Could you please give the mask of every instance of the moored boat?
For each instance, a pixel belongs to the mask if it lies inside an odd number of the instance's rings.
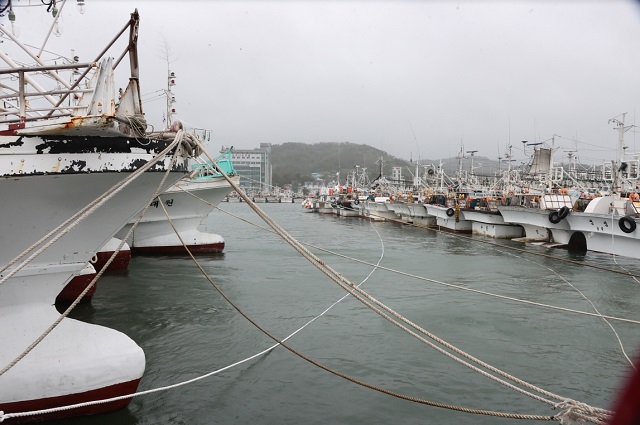
[[[632,199],[613,196],[598,197],[591,201],[584,212],[572,212],[566,216],[566,221],[573,232],[571,243],[589,250],[640,259],[640,232],[638,228],[640,213],[640,202],[636,199],[633,193]]]
[[[399,219],[399,216],[393,210],[389,208],[389,200],[390,196],[375,196],[368,201],[366,207],[368,211],[367,218],[374,220],[381,221],[395,221]]]
[[[637,226],[640,222],[640,197],[637,192],[638,184],[640,177],[640,162],[637,158],[632,160],[625,158],[624,133],[633,127],[624,124],[626,114],[610,119],[608,123],[614,123],[618,132],[618,155],[611,168],[612,186],[613,190],[611,194],[596,197],[589,202],[583,212],[572,211],[564,217],[573,232],[570,242],[573,247],[633,258],[640,259],[640,231]]]
[[[306,213],[312,213],[317,211],[316,201],[312,198],[306,198],[302,201],[301,205],[302,207],[302,211]]]
[[[538,201],[527,202],[522,205],[510,206],[499,206],[498,208],[503,218],[506,223],[517,224],[524,228],[525,235],[523,240],[549,242],[564,245],[568,244],[573,233],[567,221],[564,219],[571,209],[573,204],[572,198],[566,193],[560,193],[556,191],[556,193],[550,193],[540,196]],[[529,201],[529,196],[524,200]]]
[[[236,174],[231,161],[231,150],[215,158],[215,165],[209,162],[193,164],[191,175],[182,179],[154,200],[146,214],[142,217],[133,231],[129,243],[133,254],[181,254],[186,253],[183,242],[192,253],[215,253],[224,251],[225,242],[222,236],[203,229],[205,217],[232,191],[231,186],[217,169],[218,166],[237,183],[240,179]],[[117,237],[124,238],[137,220],[132,220],[117,233]]]
[[[136,390],[145,368],[145,355],[141,348],[126,335],[115,330],[60,316],[53,305],[57,294],[75,277],[96,273],[90,261],[125,223],[147,205],[156,192],[164,190],[187,173],[185,144],[190,141],[184,131],[148,134],[143,117],[138,79],[137,41],[139,18],[136,10],[121,33],[129,29],[128,47],[130,74],[128,86],[117,98],[114,86],[114,72],[120,62],[103,56],[116,40],[112,41],[94,63],[48,64],[24,46],[20,47],[36,64],[23,67],[6,55],[1,55],[9,67],[0,70],[0,75],[13,77],[2,82],[4,108],[0,118],[0,196],[15,201],[0,204],[0,215],[3,221],[0,249],[0,325],[4,332],[0,353],[0,410],[6,414],[49,408],[127,394]],[[28,417],[20,420],[39,420],[104,412],[125,406],[129,400],[124,400]],[[48,337],[44,331],[54,323],[59,323]],[[10,40],[18,41],[0,25],[0,29]],[[60,76],[67,70],[73,74],[69,79]]]
[[[471,233],[472,229],[472,222],[465,219],[465,212],[461,210],[458,204],[451,203],[447,205],[426,204],[425,207],[428,213],[436,218],[436,226],[443,230],[458,233]]]

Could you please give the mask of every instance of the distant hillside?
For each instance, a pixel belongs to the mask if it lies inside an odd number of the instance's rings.
[[[347,175],[358,166],[366,169],[370,180],[375,179],[379,174],[379,165],[375,163],[382,156],[384,160],[385,174],[390,174],[391,168],[397,166],[403,167],[403,174],[411,178],[406,167],[413,168],[410,162],[390,155],[385,152],[367,145],[362,145],[345,142],[343,143],[321,143],[315,144],[293,143],[285,143],[281,145],[273,145],[271,158],[272,166],[272,176],[274,185],[281,186],[285,184],[296,184],[317,180],[311,174],[320,175],[320,178],[328,182],[336,177],[336,173],[340,172],[340,180],[344,181]]]
[[[390,177],[392,167],[402,167],[402,175],[405,180],[412,180],[412,174],[415,169],[415,164],[403,159],[392,156],[385,152],[370,146],[344,142],[346,143],[321,143],[315,144],[293,143],[286,143],[279,145],[272,145],[272,152],[273,184],[277,186],[288,184],[298,185],[316,180],[312,173],[327,182],[335,178],[338,171],[340,172],[340,179],[343,183],[346,176],[358,166],[366,169],[370,181],[379,176],[379,165],[377,161],[382,156],[384,160],[384,175]],[[474,168],[476,174],[492,175],[498,168],[498,163],[483,157],[474,157]],[[452,176],[458,169],[459,165],[457,158],[442,159],[445,173]],[[463,170],[470,171],[470,158],[465,158],[462,164]],[[438,164],[439,160],[426,160],[422,159],[420,164]],[[507,165],[503,164],[503,170]]]

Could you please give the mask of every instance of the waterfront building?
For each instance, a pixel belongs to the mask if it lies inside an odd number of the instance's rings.
[[[239,186],[247,193],[262,192],[271,192],[272,186],[271,143],[260,143],[260,147],[255,149],[240,149],[232,148],[231,160],[236,171],[240,178]],[[223,146],[222,151],[228,149]]]

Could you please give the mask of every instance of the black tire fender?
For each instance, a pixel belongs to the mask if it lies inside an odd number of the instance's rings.
[[[560,216],[559,215],[559,211],[555,210],[554,210],[550,212],[548,218],[551,223],[556,224],[560,222],[561,220]]]
[[[452,208],[448,208],[446,211],[446,215],[450,217],[452,217],[455,213],[454,209]]]
[[[619,226],[621,230],[625,233],[631,233],[635,231],[637,226],[635,221],[633,217],[627,216],[625,216],[619,219]]]
[[[562,206],[558,211],[558,213],[560,220],[564,219],[570,212],[570,209],[566,206]]]

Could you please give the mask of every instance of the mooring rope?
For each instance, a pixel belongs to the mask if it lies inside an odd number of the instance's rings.
[[[476,358],[428,332],[405,318],[353,284],[309,251],[283,229],[259,208],[248,197],[226,174],[223,170],[219,170],[232,187],[263,220],[297,251],[317,268],[358,300],[393,324],[399,327],[418,339],[458,362],[464,364],[495,381],[511,387],[515,390],[549,404],[549,401],[514,386],[469,364],[436,346],[394,320],[372,304],[367,299],[405,323],[447,348],[467,358],[500,375],[542,394],[561,400],[567,399],[537,387],[496,368]],[[596,421],[580,407],[582,403],[575,401],[574,410],[578,409],[584,416]],[[589,409],[594,409],[606,417],[612,413],[605,409],[589,407]],[[204,152],[212,163],[216,163],[202,146]]]
[[[583,404],[574,400],[560,398],[561,402],[553,404],[555,408],[563,408],[562,412],[554,416],[525,415],[486,411],[442,404],[414,398],[379,388],[355,379],[327,367],[310,359],[284,344],[249,318],[232,303],[210,278],[187,249],[192,258],[210,282],[227,301],[242,315],[264,333],[298,356],[325,370],[366,387],[400,398],[434,406],[448,408],[455,410],[501,417],[542,420],[557,420],[564,424],[568,419],[599,421],[606,419],[610,412]],[[321,271],[341,286],[351,295],[388,320],[434,348],[462,363],[466,363],[440,348],[435,346],[405,327],[396,322],[365,299],[367,298],[405,322],[440,343],[457,352],[458,349],[430,334],[421,328],[396,313],[375,299],[335,271],[301,245],[285,231],[258,208],[248,198],[229,178],[221,169],[222,174],[236,191],[252,208],[266,222],[297,251],[311,262]],[[522,393],[548,403],[549,401],[518,388],[473,366],[468,365],[473,369]],[[502,372],[488,364],[486,367],[498,373]],[[516,378],[516,382],[528,384]],[[470,356],[466,353],[461,352],[464,356]],[[484,363],[474,359],[480,364]],[[355,294],[356,290],[361,295]]]
[[[148,209],[152,201],[157,197],[165,183],[172,169],[178,155],[178,150],[176,149],[170,161],[169,166],[156,190],[145,206],[135,223],[109,259],[103,269],[99,271],[89,284],[77,297],[68,308],[21,353],[8,364],[0,371],[1,376],[16,365],[22,359],[27,355],[58,326],[61,322],[75,307],[94,285],[115,258],[118,252],[120,251],[126,240],[131,234],[144,214]],[[96,208],[103,204],[105,202],[96,202]],[[120,190],[113,191],[111,196],[115,195]],[[176,143],[181,142],[176,134]],[[63,234],[69,232],[66,228]],[[171,149],[167,148],[166,153]],[[90,209],[92,213],[95,209]],[[128,180],[126,184],[131,183]],[[74,222],[68,226],[74,225]],[[174,145],[173,142],[170,147]]]
[[[53,238],[43,245],[25,260],[14,268],[6,275],[0,278],[0,286],[8,280],[24,267],[58,240],[87,218],[88,216],[122,190],[143,173],[153,166],[169,152],[182,142],[184,131],[180,130],[178,133],[174,133],[174,140],[162,152],[112,187],[72,216],[27,248],[20,254],[0,269],[0,273],[6,270],[46,241],[51,238]]]
[[[596,314],[592,313],[532,302],[511,297],[507,297],[487,292],[476,290],[436,281],[432,279],[410,275],[407,273],[386,268],[378,265],[379,268],[413,277],[454,287],[458,289],[467,290],[485,295],[489,295],[493,297],[503,298],[523,303],[536,305],[545,307],[579,314],[592,316],[600,318],[606,322],[612,330],[616,338],[624,356],[635,370],[635,367],[625,351],[623,344],[618,334],[613,326],[606,318],[639,324],[640,322],[628,319],[618,318],[602,315],[588,297],[573,285],[552,269],[543,265],[542,266],[548,269],[559,277],[568,284],[575,290],[580,293],[582,297],[590,303],[596,312]],[[269,232],[273,232],[271,230],[230,213],[219,207],[214,206],[219,210],[240,220]],[[307,243],[301,242],[304,244],[331,254],[339,256],[358,262],[366,263],[354,258],[339,254]],[[185,190],[184,191],[206,203],[208,202]],[[531,260],[525,259],[530,262],[539,265]],[[509,255],[516,255],[504,252]]]
[[[36,411],[3,414],[0,410],[0,423],[6,419],[46,414],[94,405],[107,403],[169,390],[193,383],[230,369],[254,359],[280,346],[280,343],[276,343],[268,348],[251,356],[227,366],[194,378],[174,384],[121,396],[64,406]],[[332,304],[318,315],[308,321],[302,326],[281,341],[286,341],[293,337],[319,318],[323,316],[336,305],[349,296],[346,294]],[[372,226],[380,238],[381,246],[381,255],[378,261],[378,265],[384,257],[384,246],[381,237],[373,225]],[[359,285],[364,284],[377,269],[374,266],[371,271],[363,281]],[[165,214],[175,230],[170,218],[164,206],[163,207]],[[184,241],[182,241],[180,235],[176,233],[184,246]],[[139,220],[134,224],[137,225]]]
[[[170,223],[189,255],[203,274],[226,301],[237,311],[251,323],[276,342],[276,344],[265,350],[240,362],[190,380],[164,387],[123,396],[55,408],[36,411],[4,414],[0,411],[0,422],[9,418],[43,414],[48,413],[110,402],[174,388],[194,382],[255,358],[281,345],[291,352],[321,368],[350,381],[386,394],[411,401],[432,406],[470,413],[507,418],[535,420],[559,420],[563,423],[559,415],[553,416],[527,415],[473,409],[439,403],[408,396],[390,391],[368,384],[329,368],[305,356],[283,343],[331,309],[335,305],[350,295],[346,294],[319,315],[283,340],[279,340],[261,327],[238,308],[221,290],[211,279],[187,247],[169,216],[162,202],[162,207]],[[362,285],[376,269],[375,266],[367,277],[358,286]],[[383,251],[378,263],[382,260],[384,253],[384,244]],[[571,404],[567,409],[575,408]]]
[[[230,300],[217,284],[213,281],[187,247],[177,231],[171,220],[169,219],[170,223],[184,247],[196,265],[207,279],[221,296],[240,314],[253,325],[267,336],[292,353],[314,365],[328,372],[362,386],[399,398],[423,404],[471,413],[508,418],[538,420],[554,420],[555,416],[531,415],[526,415],[467,408],[463,407],[434,402],[398,393],[375,386],[359,380],[328,367],[308,357],[289,346],[262,327],[245,313]],[[349,295],[356,296],[351,290],[345,297]],[[359,288],[360,285],[354,285],[354,288]],[[241,196],[247,196],[243,192]],[[575,409],[575,406],[570,407]],[[163,205],[166,214],[166,210]]]

